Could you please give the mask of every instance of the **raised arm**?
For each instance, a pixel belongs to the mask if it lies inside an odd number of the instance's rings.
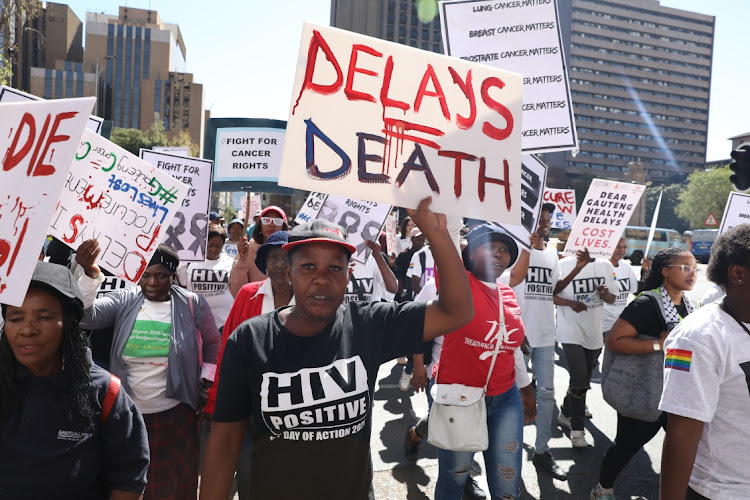
[[[514,265],[510,271],[510,275],[509,286],[514,287],[523,282],[526,277],[528,270],[530,255],[530,250],[523,249],[520,253]],[[539,237],[535,232],[530,235],[530,242],[532,250],[535,246],[536,247]]]
[[[386,289],[389,293],[396,294],[399,290],[398,280],[383,256],[381,246],[377,241],[366,240],[365,243],[372,251],[373,258],[374,258],[385,284]]]
[[[571,270],[569,274],[559,281],[555,287],[552,295],[556,295],[566,288],[572,280],[590,261],[590,256],[588,250],[584,249],[585,250],[579,250],[576,254],[577,261],[575,267]]]
[[[447,228],[447,221],[445,215],[433,213],[429,208],[431,197],[422,200],[416,210],[407,210],[408,214],[430,242],[433,257],[442,282],[450,285],[442,287],[438,300],[429,302],[426,308],[424,328],[424,340],[427,341],[455,330],[468,323],[473,318],[473,302],[467,274],[457,250]]]
[[[254,240],[248,241],[247,235],[243,234],[237,245],[237,257],[235,258],[228,282],[229,290],[233,297],[236,297],[240,290],[244,285],[253,281],[254,274],[259,274],[260,272],[255,265],[254,262],[259,246]]]

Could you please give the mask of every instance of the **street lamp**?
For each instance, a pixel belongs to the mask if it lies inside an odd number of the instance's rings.
[[[107,55],[103,57],[96,59],[96,67],[95,71],[96,75],[96,85],[95,92],[97,111],[97,116],[101,117],[101,107],[99,99],[100,82],[100,78],[99,61],[102,60],[112,60],[118,58],[115,56]]]

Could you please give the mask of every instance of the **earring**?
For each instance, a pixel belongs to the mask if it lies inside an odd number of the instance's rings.
[[[744,281],[741,279],[740,278],[737,282],[739,283],[737,284],[740,284]]]

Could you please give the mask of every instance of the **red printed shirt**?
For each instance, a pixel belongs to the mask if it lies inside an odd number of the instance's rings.
[[[499,289],[492,289],[468,273],[474,306],[474,317],[471,322],[458,330],[444,336],[442,351],[439,362],[433,370],[433,378],[437,375],[437,383],[444,384],[454,383],[477,387],[483,387],[486,381],[497,339],[502,342],[487,390],[487,396],[495,396],[503,393],[512,387],[515,381],[515,364],[514,351],[520,347],[524,337],[524,329],[518,304],[513,289],[504,284],[499,284]],[[502,293],[507,334],[502,336],[499,327],[499,308],[498,291]]]

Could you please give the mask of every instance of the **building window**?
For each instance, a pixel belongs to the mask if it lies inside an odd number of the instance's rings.
[[[142,35],[142,27],[135,27],[134,50],[133,77],[133,111],[132,122],[134,128],[140,128],[139,114],[140,110],[140,94],[141,72],[141,57]]]
[[[117,25],[116,57],[115,64],[115,84],[114,107],[114,125],[118,127],[123,127],[121,112],[123,78],[123,61],[124,29],[123,25]]]
[[[84,93],[84,77],[83,72],[79,71],[76,74],[76,97],[83,97]]]
[[[55,98],[60,99],[58,98],[63,98],[63,70],[55,70]]]
[[[65,72],[65,97],[70,98],[74,97],[73,93],[74,85],[74,75],[73,71],[67,70]]]
[[[124,77],[123,110],[123,126],[126,128],[131,128],[131,122],[132,110],[131,105],[132,69],[132,43],[133,27],[128,25],[126,29],[125,44]]]
[[[162,80],[156,79],[154,83],[154,89],[155,87],[154,96],[154,112],[160,114],[161,114]]]
[[[52,89],[53,77],[53,73],[52,69],[45,69],[45,80],[44,99],[52,99],[53,97]]]
[[[143,69],[143,78],[149,78],[150,62],[150,50],[151,32],[151,28],[146,28],[145,31],[144,52]]]

